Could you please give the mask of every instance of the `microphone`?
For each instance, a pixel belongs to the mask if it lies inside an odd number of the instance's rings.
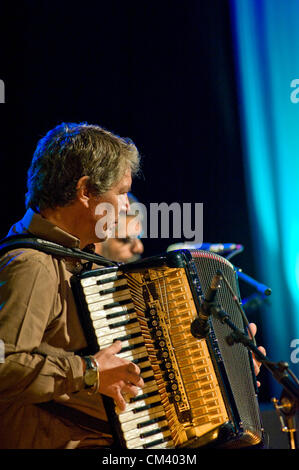
[[[191,332],[194,337],[198,339],[201,339],[206,337],[209,331],[209,327],[208,320],[212,312],[211,308],[213,307],[215,298],[219,287],[220,287],[220,281],[222,277],[221,272],[217,270],[217,273],[212,279],[211,283],[205,296],[204,300],[201,305],[197,318],[191,323]]]
[[[229,252],[235,251],[236,250],[241,251],[245,248],[240,244],[230,243],[191,243],[186,242],[184,243],[179,243],[170,245],[167,249],[167,252],[182,249],[197,249],[214,252],[214,253]]]
[[[271,295],[272,291],[271,288],[257,281],[248,275],[242,272],[240,268],[237,268],[238,277],[242,280],[246,282],[248,284],[253,286],[257,291],[266,296],[267,296]]]

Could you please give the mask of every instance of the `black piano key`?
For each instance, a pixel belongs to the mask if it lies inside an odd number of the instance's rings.
[[[153,381],[154,379],[154,377],[152,376],[147,377],[143,378],[144,383],[146,383],[150,381]],[[142,377],[142,374],[141,375]]]
[[[146,405],[136,408],[131,411],[135,414],[137,414],[139,412],[140,412],[159,406],[163,405],[160,399],[159,401]]]
[[[141,372],[141,374],[145,372],[147,372],[151,370],[153,370],[151,366],[145,366],[147,367],[142,367],[140,368]]]
[[[145,356],[131,360],[133,361],[130,361],[136,364],[140,364],[140,363],[148,361],[148,357],[146,354]]]
[[[163,415],[161,416],[156,418],[150,419],[141,423],[138,423],[137,425],[137,429],[141,429],[142,428],[158,422],[166,420],[165,419],[165,415]]]
[[[124,290],[128,290],[128,289],[127,285],[122,285],[114,287],[113,287],[106,289],[100,290],[99,293],[100,295],[104,295],[117,292]]]
[[[107,320],[115,318],[120,317],[127,314],[134,313],[135,311],[134,307],[129,309],[116,312],[106,315],[106,318]]]
[[[127,304],[132,303],[131,299],[123,299],[125,300],[121,300],[110,303],[103,306],[104,311],[105,310],[109,310],[108,309],[120,306]]]
[[[101,285],[116,281],[124,278],[122,277],[124,276],[118,276],[117,274],[113,275],[112,273],[111,277],[103,279],[98,279],[96,282],[96,284]]]
[[[172,437],[170,436],[169,436],[165,437],[165,438],[150,442],[151,443],[145,444],[143,446],[144,450],[145,449],[153,447],[159,444],[161,444],[168,441],[172,440]]]
[[[134,323],[138,322],[138,319],[135,317],[128,320],[126,320],[119,322],[111,324],[109,326],[110,329],[119,328],[117,327],[123,326]]]
[[[121,349],[120,353],[121,353],[132,350],[139,348],[145,345],[145,343],[143,342],[139,343],[133,345],[130,345]]]
[[[142,439],[143,438],[149,437],[153,435],[157,434],[161,432],[169,430],[169,428],[168,426],[164,426],[160,428],[159,428],[143,433],[141,433],[139,437]]]
[[[156,395],[159,395],[159,393],[156,389],[155,391],[153,391],[146,393],[143,394],[135,397],[133,397],[130,399],[130,403],[134,403],[138,401],[143,400],[147,398],[149,398]]]
[[[141,332],[137,332],[135,333],[129,334],[121,337],[117,337],[113,340],[115,341],[117,340],[121,341],[125,341],[139,337],[143,336]]]

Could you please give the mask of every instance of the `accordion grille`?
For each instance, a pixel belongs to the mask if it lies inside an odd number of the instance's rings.
[[[252,399],[256,394],[255,385],[252,376],[252,370],[248,351],[242,344],[237,343],[232,346],[228,346],[225,338],[231,334],[230,328],[215,317],[211,317],[210,321],[214,334],[217,339],[217,347],[219,350],[222,363],[235,401],[237,406],[237,409],[244,434],[241,440],[248,441],[252,444],[258,443],[262,438],[261,424],[259,410],[257,400]],[[204,296],[213,278],[218,269],[222,272],[226,278],[236,299],[240,300],[237,277],[233,265],[227,260],[221,256],[204,251],[196,250],[190,250],[197,272],[201,289]],[[240,329],[244,331],[244,324],[243,320],[232,294],[222,280],[216,296],[215,302],[221,305],[222,309],[226,311],[235,325]]]

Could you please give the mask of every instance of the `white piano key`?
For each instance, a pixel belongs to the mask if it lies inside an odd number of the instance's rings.
[[[122,348],[124,348],[137,345],[141,343],[144,343],[144,339],[141,335],[134,338],[130,338],[129,340],[121,340],[122,342]],[[132,330],[131,333],[133,332]]]
[[[157,412],[156,413],[155,408],[153,409],[149,409],[147,414],[144,415],[140,417],[136,417],[136,415],[134,415],[134,419],[121,423],[121,428],[123,433],[130,431],[134,429],[138,429],[140,433],[143,428],[144,427],[138,428],[138,425],[142,425],[142,424],[158,418],[165,418],[165,414],[164,410]]]
[[[108,319],[104,317],[99,319],[95,318],[93,314],[91,314],[91,317],[94,329],[97,330],[101,328],[106,328],[122,322],[134,319],[135,317],[137,320],[137,316],[136,312],[131,312],[133,313],[125,313],[120,317],[108,318]],[[110,328],[111,332],[113,330]]]
[[[100,326],[102,327],[98,328],[95,321],[94,327],[98,340],[101,341],[101,337],[103,337],[107,335],[111,335],[115,337],[115,338],[121,335],[122,334],[128,334],[128,332],[132,329],[137,326],[138,322],[134,322],[114,328]]]
[[[151,367],[151,364],[149,360],[145,361],[147,362],[143,362],[142,366],[143,368],[146,367]]]
[[[162,405],[160,404],[155,407],[143,410],[138,412],[139,413],[134,413],[133,409],[129,410],[126,409],[126,410],[120,413],[118,413],[118,418],[121,424],[122,423],[131,422],[137,420],[135,419],[143,418],[150,419],[151,413],[155,413],[162,412],[164,413],[164,409]]]
[[[125,359],[129,361],[134,361],[134,359],[147,358],[148,356],[147,351],[145,346],[142,346],[142,347],[127,351],[118,353],[117,356],[118,356]]]
[[[148,432],[156,430],[160,430],[163,427],[168,426],[168,424],[167,420],[163,420],[165,421],[160,421],[156,423],[151,424],[142,428],[136,428],[129,431],[124,432],[124,437],[126,441],[126,442],[131,440],[140,438],[140,435]],[[142,438],[142,440],[146,439],[147,438]],[[150,437],[152,436],[147,436]]]
[[[113,272],[112,269],[109,273],[92,276],[86,278],[82,278],[80,282],[83,287],[88,286],[95,284],[100,280],[103,280],[108,279],[116,275],[119,276],[119,274],[117,271],[117,267]]]
[[[133,358],[133,351],[143,347],[143,341],[139,341],[141,342],[134,345],[132,344],[133,348],[130,348],[130,345],[127,345],[125,351],[123,344],[122,347],[121,352],[116,355],[123,358],[124,358],[128,360],[131,360],[129,356],[131,351],[132,355]],[[101,336],[100,348],[105,348],[110,346],[114,343],[117,338],[116,336],[108,334],[102,337]],[[143,352],[143,350],[141,351],[137,351],[137,353],[142,352]]]
[[[130,340],[121,340],[122,342],[122,348],[131,346],[139,344],[144,342],[144,340],[142,336],[141,335],[135,338],[131,338]],[[101,347],[107,347],[107,345],[111,344],[118,338],[114,335],[107,335],[101,338]],[[129,333],[139,332],[139,330],[133,329],[132,328]]]
[[[83,288],[83,291],[86,297],[87,296],[93,294],[99,294],[99,292],[108,290],[109,289],[127,285],[127,283],[126,279],[120,279],[115,281],[104,283],[106,284],[94,284]],[[129,291],[129,288],[126,289]]]
[[[134,335],[136,337],[142,336],[140,328],[138,322],[133,322],[128,324],[127,324],[117,328],[114,328],[110,329],[110,333],[112,334],[107,336],[111,336],[115,339],[113,340],[119,339],[123,342],[123,347],[125,346],[125,342],[128,341],[132,340],[135,338],[126,338],[130,335]],[[101,333],[102,329],[100,328],[99,330],[100,338],[101,342],[104,337]],[[117,330],[118,330],[120,334],[115,334],[116,329]]]
[[[154,373],[152,369],[151,370],[145,371],[146,372],[141,371],[141,375],[143,379],[150,378],[148,377],[153,377],[154,379]],[[146,367],[143,363],[141,367],[141,369],[145,367]],[[150,366],[150,363],[149,364]]]
[[[171,434],[169,430],[165,431],[143,439],[138,438],[132,439],[126,442],[127,447],[128,449],[143,448],[145,444],[149,444],[156,441],[160,439],[164,439],[171,436]]]
[[[135,348],[124,351],[121,352],[117,354],[117,356],[133,362],[138,360],[141,362],[137,364],[141,369],[141,367],[145,367],[145,364],[148,364],[147,360],[148,356],[147,352],[146,347],[142,345],[142,346],[138,347],[138,342]],[[98,342],[100,348],[105,348],[111,346],[115,340],[116,336],[114,335],[104,335],[106,336],[101,336],[99,341]]]
[[[119,301],[123,301],[126,300],[131,301],[131,296],[129,292],[125,291],[118,291],[120,292],[115,292],[104,295],[98,294],[92,294],[85,297],[86,302],[89,306],[89,304],[97,302],[99,306],[109,305],[107,304],[112,303]]]
[[[131,296],[123,291],[121,292],[115,293],[111,293],[106,295],[92,294],[86,297],[85,298],[86,303],[88,308],[90,307],[88,306],[95,304],[97,305],[99,310],[111,308],[114,306],[117,306],[116,302],[118,302],[120,307],[122,305],[126,305],[126,303],[132,302],[132,300]]]
[[[135,308],[134,303],[130,302],[128,303],[117,306],[115,306],[108,308],[104,309],[102,305],[98,305],[97,303],[91,304],[88,305],[88,309],[90,313],[94,313],[99,315],[103,314],[102,315],[106,316],[106,315],[115,313],[123,311],[124,312],[130,309],[131,309]]]
[[[96,317],[92,314],[90,315],[92,320],[93,326],[96,329],[103,327],[107,327],[111,325],[112,326],[120,323],[126,321],[130,320],[134,318],[137,318],[137,314],[134,310],[133,312],[125,312],[120,316],[109,318],[105,317],[99,318]]]
[[[147,393],[154,392],[158,392],[158,387],[156,383],[156,381],[150,381],[152,382],[147,382],[143,388],[139,389],[137,394],[135,398],[143,395]],[[137,402],[136,400],[136,406],[139,402],[140,403],[139,399]]]
[[[157,391],[157,394],[155,395],[140,401],[127,404],[126,407],[126,411],[138,410],[136,409],[141,408],[142,408],[149,405],[160,402],[161,398],[159,393]],[[134,411],[137,413],[138,413],[138,411]]]

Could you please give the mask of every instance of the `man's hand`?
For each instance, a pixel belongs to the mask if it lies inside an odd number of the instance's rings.
[[[138,366],[133,363],[119,357],[115,355],[119,353],[122,347],[121,341],[116,341],[115,343],[95,354],[94,357],[98,364],[99,370],[99,379],[100,383],[99,388],[99,392],[114,399],[116,405],[120,411],[125,411],[126,403],[123,394],[127,394],[131,396],[136,396],[140,388],[143,388],[144,384],[143,380],[140,375],[140,370]]]
[[[253,353],[252,354],[253,359],[254,371],[256,376],[259,374],[260,370],[262,364],[256,359]],[[250,327],[249,334],[250,337],[254,337],[255,336],[257,331],[257,327],[254,323],[250,323],[249,326]],[[260,346],[257,348],[265,355],[266,355],[266,351],[264,347]],[[261,384],[258,380],[257,382],[257,386],[260,387]]]

